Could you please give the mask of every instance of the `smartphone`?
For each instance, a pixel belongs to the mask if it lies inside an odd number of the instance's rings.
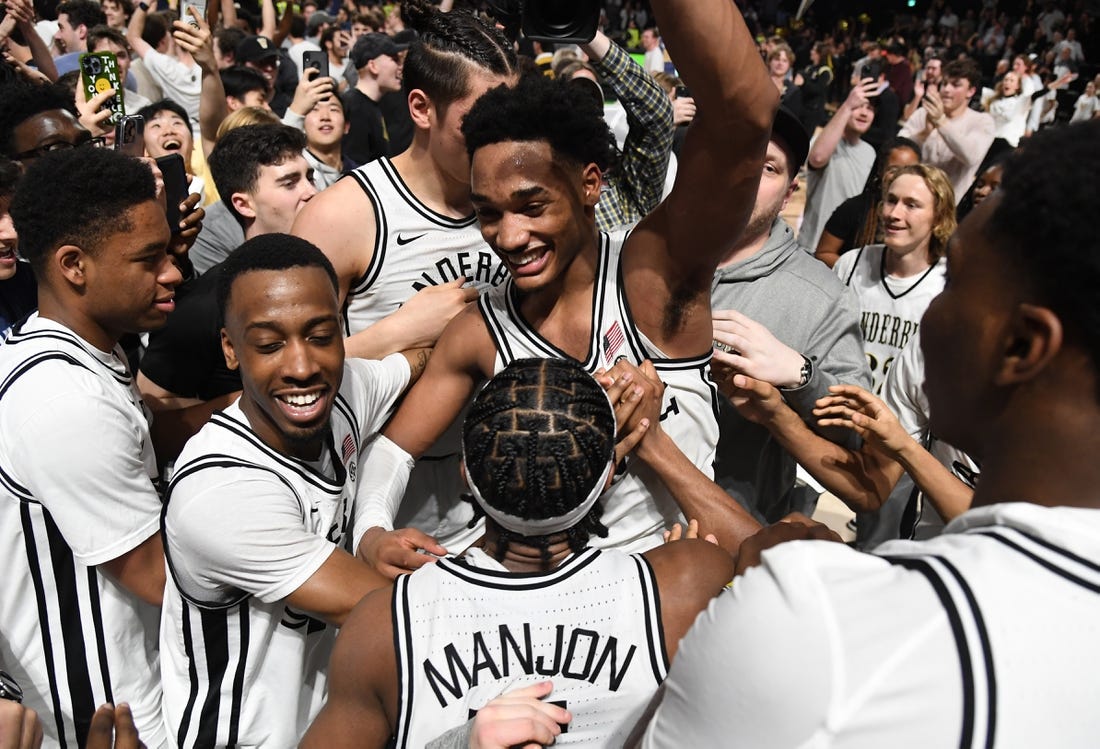
[[[330,72],[328,55],[326,51],[308,50],[303,53],[303,71],[313,68],[319,71],[319,77],[330,77]]]
[[[123,102],[124,90],[116,56],[113,52],[103,51],[94,53],[82,53],[79,59],[79,65],[81,72],[81,83],[85,100],[90,100],[95,96],[109,89],[114,89],[115,94],[107,100],[104,107],[111,110],[112,114],[108,121],[116,125],[125,114]]]
[[[675,87],[676,97],[677,99],[688,98],[693,98],[688,87],[684,85],[680,85]]]
[[[139,115],[128,115],[122,117],[115,126],[115,138],[114,145],[115,149],[129,156],[140,157],[145,156],[144,141],[144,118]]]
[[[172,234],[177,234],[180,230],[180,223],[181,217],[179,209],[180,204],[189,194],[187,177],[183,157],[179,154],[171,154],[156,159],[156,164],[162,173],[166,200],[166,215]]]
[[[193,7],[200,18],[206,19],[207,4],[206,0],[186,0],[183,13],[181,15],[186,22],[197,28],[199,24],[197,22],[187,10],[187,7]]]

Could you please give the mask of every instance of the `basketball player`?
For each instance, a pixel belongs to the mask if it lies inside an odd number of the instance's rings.
[[[402,76],[415,131],[410,148],[392,159],[384,157],[360,167],[331,187],[298,216],[292,232],[313,242],[331,259],[340,279],[340,299],[344,307],[348,356],[376,357],[405,348],[433,345],[447,323],[484,289],[504,282],[508,273],[481,237],[469,196],[469,163],[459,125],[474,101],[490,87],[515,81],[516,61],[511,45],[499,33],[467,12],[444,13],[422,0],[402,3],[402,18],[420,33],[406,54]],[[419,461],[396,524],[423,529],[446,543],[462,549],[476,538],[478,532],[467,528],[469,507],[455,502],[462,490],[459,473],[457,431],[453,430]],[[442,553],[429,537],[409,529],[419,543]]]
[[[155,641],[165,577],[159,521],[161,502],[153,483],[159,477],[149,431],[149,418],[118,343],[123,334],[144,332],[163,325],[173,308],[174,289],[183,278],[166,251],[172,237],[148,166],[107,149],[76,148],[40,156],[23,177],[10,208],[20,240],[20,253],[30,262],[38,283],[38,313],[13,328],[0,353],[0,659],[23,689],[25,704],[43,717],[46,744],[53,746],[84,746],[96,708],[105,702],[128,701],[144,741],[153,748],[164,743],[159,670]]]
[[[326,666],[336,631],[361,597],[385,581],[344,549],[360,472],[358,464],[361,445],[378,431],[410,380],[412,359],[396,353],[380,361],[344,360],[335,272],[323,254],[303,239],[269,233],[248,241],[223,262],[217,298],[224,322],[222,338],[227,365],[240,370],[244,393],[234,405],[214,416],[181,452],[167,496],[164,518],[165,552],[172,581],[165,593],[161,648],[166,717],[172,743],[188,747],[236,745],[282,747],[295,744],[321,705],[325,692]]]
[[[971,509],[948,525],[943,536],[923,542],[894,541],[866,555],[839,544],[800,540],[758,553],[777,539],[806,533],[794,525],[768,530],[743,545],[739,569],[754,565],[699,618],[683,641],[643,746],[860,747],[1092,746],[1100,728],[1091,676],[1100,666],[1100,646],[1093,626],[1100,613],[1100,465],[1095,459],[1100,447],[1100,247],[1095,230],[1093,191],[1080,189],[1100,171],[1100,121],[1043,132],[1027,140],[1006,166],[1002,187],[964,218],[947,254],[951,283],[929,306],[920,329],[933,431],[982,462]]]
[[[588,547],[589,536],[602,532],[600,498],[614,475],[616,413],[603,389],[579,364],[562,359],[523,359],[510,363],[475,398],[463,426],[463,460],[478,511],[486,516],[484,540],[460,557],[443,559],[367,597],[343,629],[333,658],[331,698],[303,741],[305,747],[382,746],[421,747],[444,730],[457,726],[504,691],[550,678],[555,684],[551,698],[568,711],[568,727],[554,742],[562,745],[621,746],[663,678],[681,636],[704,605],[724,587],[732,573],[732,559],[717,546],[698,540],[681,540],[636,556]],[[619,403],[622,383],[609,392]]]
[[[501,86],[484,95],[464,118],[463,131],[471,157],[472,195],[484,238],[507,266],[512,278],[455,319],[440,339],[421,383],[412,389],[381,438],[371,445],[373,465],[367,510],[376,526],[356,548],[388,573],[420,565],[425,559],[400,538],[387,533],[411,459],[423,454],[467,402],[477,384],[519,357],[572,357],[592,372],[624,358],[638,364],[649,358],[667,386],[660,430],[697,465],[709,471],[717,439],[714,390],[706,375],[711,347],[709,291],[717,262],[741,232],[753,207],[777,96],[762,67],[737,8],[723,0],[700,2],[668,0],[660,5],[671,18],[665,36],[686,76],[698,81],[694,96],[708,116],[695,121],[673,193],[629,234],[597,234],[594,213],[607,160],[608,134],[599,107],[574,88],[557,86],[540,76],[525,77],[513,90]],[[728,543],[754,525],[733,501],[703,502],[691,492],[672,498],[652,469],[631,464],[608,498],[604,518],[610,535],[598,543],[639,552],[659,544],[665,528],[685,516],[698,519],[702,528]]]

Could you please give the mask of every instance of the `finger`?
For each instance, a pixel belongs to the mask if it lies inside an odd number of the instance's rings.
[[[25,737],[26,708],[14,701],[0,699],[0,747],[20,747],[24,745],[21,741],[21,737]]]
[[[743,374],[739,374],[734,376],[732,384],[739,390],[743,391],[748,394],[762,398],[768,397],[773,389],[769,383],[759,380]]]
[[[637,426],[628,434],[621,439],[615,446],[615,454],[616,464],[620,461],[634,449],[641,441],[650,427],[650,420],[647,418],[641,420]]]
[[[480,297],[480,292],[476,286],[462,287],[462,298],[464,303],[468,303],[476,301]]]
[[[619,403],[627,389],[633,384],[633,373],[628,372],[624,373],[620,372],[617,377],[614,368],[611,372],[604,375],[604,381],[610,383],[605,389],[607,395],[613,406]]]
[[[554,685],[552,680],[547,680],[527,685],[517,689],[503,693],[500,697],[523,698],[529,698],[540,699],[552,693]]]
[[[680,540],[682,536],[682,526],[677,522],[668,530],[664,531],[665,542]]]
[[[718,545],[718,540],[715,534],[711,533],[707,533],[704,540],[715,545]]]
[[[130,707],[127,703],[121,703],[115,709],[115,738],[114,749],[137,749],[142,746]]]
[[[406,528],[401,531],[400,536],[403,542],[417,549],[421,549],[440,556],[447,554],[447,550],[433,537],[415,528]]]
[[[697,519],[690,519],[688,525],[686,535],[685,537],[689,539],[697,539],[699,536],[699,524]]]
[[[425,565],[436,561],[435,557],[404,550],[396,554],[380,553],[377,569],[382,574],[392,579],[404,574],[413,572]]]
[[[99,707],[93,715],[88,731],[86,749],[111,749],[115,720],[115,707],[108,703]]]

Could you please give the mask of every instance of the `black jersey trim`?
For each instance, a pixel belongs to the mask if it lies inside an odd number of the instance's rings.
[[[340,495],[344,489],[343,484],[337,484],[305,463],[291,459],[274,450],[266,444],[246,426],[222,413],[214,413],[209,422],[237,435],[257,448],[267,456],[284,467],[293,471],[312,485],[331,495],[336,496]]]
[[[211,468],[247,468],[271,474],[284,484],[298,501],[302,511],[304,520],[309,510],[304,501],[287,479],[271,468],[246,462],[230,456],[212,454],[181,468],[173,477],[166,491],[161,513],[161,532],[164,539],[168,538],[166,523],[167,514],[172,494],[180,481],[203,470]],[[215,611],[226,610],[240,604],[252,595],[242,590],[240,596],[226,602],[204,602],[189,595],[183,590],[175,571],[169,544],[165,541],[163,548],[167,570],[181,598],[199,609]]]
[[[54,339],[65,343],[76,349],[82,354],[107,372],[110,376],[121,384],[129,386],[132,381],[132,376],[119,374],[116,370],[103,362],[91,352],[87,348],[77,336],[63,331],[47,330],[33,331],[26,333],[19,331],[13,330],[5,345],[13,345],[43,339]],[[71,362],[92,371],[91,367],[81,362],[73,361]],[[67,359],[63,351],[43,352],[44,353],[53,353]],[[114,350],[111,354],[118,358]]]
[[[438,569],[470,584],[480,587],[500,590],[519,591],[535,590],[554,586],[568,579],[594,562],[602,553],[597,549],[589,548],[570,557],[553,569],[545,572],[535,572],[521,573],[477,568],[470,565],[461,558],[453,557],[438,560],[436,564]]]
[[[182,747],[187,746],[186,739],[199,689],[199,684],[191,626],[191,611],[185,599],[181,604],[182,633],[184,650],[188,663],[189,693],[177,733],[177,746]]]
[[[429,207],[420,200],[405,183],[389,158],[384,157],[377,160],[376,162],[393,187],[412,209],[425,218],[445,229],[459,229],[469,227],[476,223],[476,214],[472,213],[462,218],[453,218],[437,212]]]
[[[939,574],[934,571],[927,560],[916,558],[881,556],[884,560],[923,575],[928,581],[943,607],[953,634],[959,659],[963,697],[962,714],[962,722],[959,745],[960,749],[967,749],[973,745],[976,700],[973,667],[970,652],[970,647],[963,627],[960,613],[945,584]]]
[[[407,588],[410,575],[401,575],[395,581],[391,602],[391,617],[395,650],[399,697],[397,707],[393,744],[403,748],[407,746],[409,731],[408,721],[412,711],[412,702],[415,679],[413,659],[413,649]]]
[[[334,409],[344,416],[349,425],[351,434],[355,444],[356,452],[356,457],[361,447],[361,440],[362,430],[357,416],[352,408],[350,403],[339,391],[334,399]],[[343,479],[339,479],[342,486],[345,483]],[[342,461],[338,462],[342,465]]]
[[[227,742],[230,747],[236,745],[238,739],[240,720],[243,704],[245,674],[250,641],[250,620],[247,600],[240,604],[237,614],[240,623],[239,640],[239,656],[232,687],[230,718]]]
[[[8,474],[4,467],[0,465],[0,485],[4,486],[12,494],[18,496],[21,502],[33,504],[40,504],[40,502],[33,496],[29,490],[24,487]]]
[[[651,664],[656,682],[661,683],[666,678],[670,662],[666,646],[663,619],[661,612],[660,593],[654,570],[648,560],[643,555],[631,555],[637,565],[644,605],[646,633]],[[649,601],[652,594],[652,603]]]
[[[1074,573],[1059,566],[1052,561],[1044,558],[1032,551],[1025,548],[1020,544],[993,530],[978,530],[970,532],[975,535],[980,535],[994,539],[1005,545],[1061,578],[1094,593],[1100,593],[1100,584],[1089,581]],[[1027,534],[1020,533],[1025,537],[1056,553],[1061,554],[1080,563],[1085,564],[1095,571],[1097,566],[1085,560],[1078,558],[1063,549],[1046,543]]]
[[[352,335],[347,313],[352,297],[365,293],[376,281],[385,260],[389,227],[381,200],[369,179],[359,168],[350,172],[367,197],[374,211],[376,231],[371,259],[362,275],[353,281],[345,298],[344,313],[344,323],[346,335]]]
[[[75,565],[72,553],[49,513],[43,514],[57,599],[65,661],[66,678],[71,702],[73,720],[78,747],[86,744],[91,719],[98,705],[92,690],[88,664],[89,654],[85,646],[83,621],[80,608],[81,597],[78,589]]]
[[[962,592],[971,611],[973,623],[977,632],[986,678],[986,727],[984,748],[992,749],[995,739],[997,694],[996,675],[990,640],[981,609],[968,583],[953,564],[942,556],[935,557],[951,574]]]
[[[886,281],[887,276],[885,268],[885,264],[887,252],[884,247],[880,262],[880,283],[888,295],[893,299],[899,299],[905,296],[917,288],[939,264],[939,260],[931,265],[920,277],[902,292],[895,294]]]
[[[113,691],[106,645],[106,637],[102,614],[99,590],[99,578],[97,568],[88,566],[87,570],[91,615],[96,641],[98,657],[102,679],[103,692],[107,702],[114,703]]]
[[[34,587],[39,620],[39,629],[43,646],[47,676],[50,687],[50,694],[59,743],[62,748],[67,747],[67,734],[65,727],[64,715],[61,708],[53,646],[49,623],[49,613],[43,576],[38,557],[38,548],[29,506],[24,504],[19,507],[29,569]]]
[[[1011,528],[1014,532],[1028,539],[1034,543],[1093,571],[1100,573],[1100,565],[1093,561],[1078,555],[1062,547],[1056,545],[1044,539],[1033,534],[1022,531],[1017,528]]]
[[[481,295],[478,301],[478,307],[494,345],[495,349],[501,357],[504,367],[516,359],[506,335],[491,303],[490,298],[492,291]],[[510,278],[506,283],[504,294],[508,293],[507,289],[511,284]]]
[[[213,611],[198,609],[205,660],[207,691],[199,715],[194,747],[213,749],[217,744],[222,687],[229,664],[230,651],[228,639],[228,611]]]

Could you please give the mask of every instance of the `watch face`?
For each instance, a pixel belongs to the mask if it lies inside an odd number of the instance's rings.
[[[6,672],[0,670],[0,698],[18,702],[22,702],[23,696],[23,692],[16,681]]]

